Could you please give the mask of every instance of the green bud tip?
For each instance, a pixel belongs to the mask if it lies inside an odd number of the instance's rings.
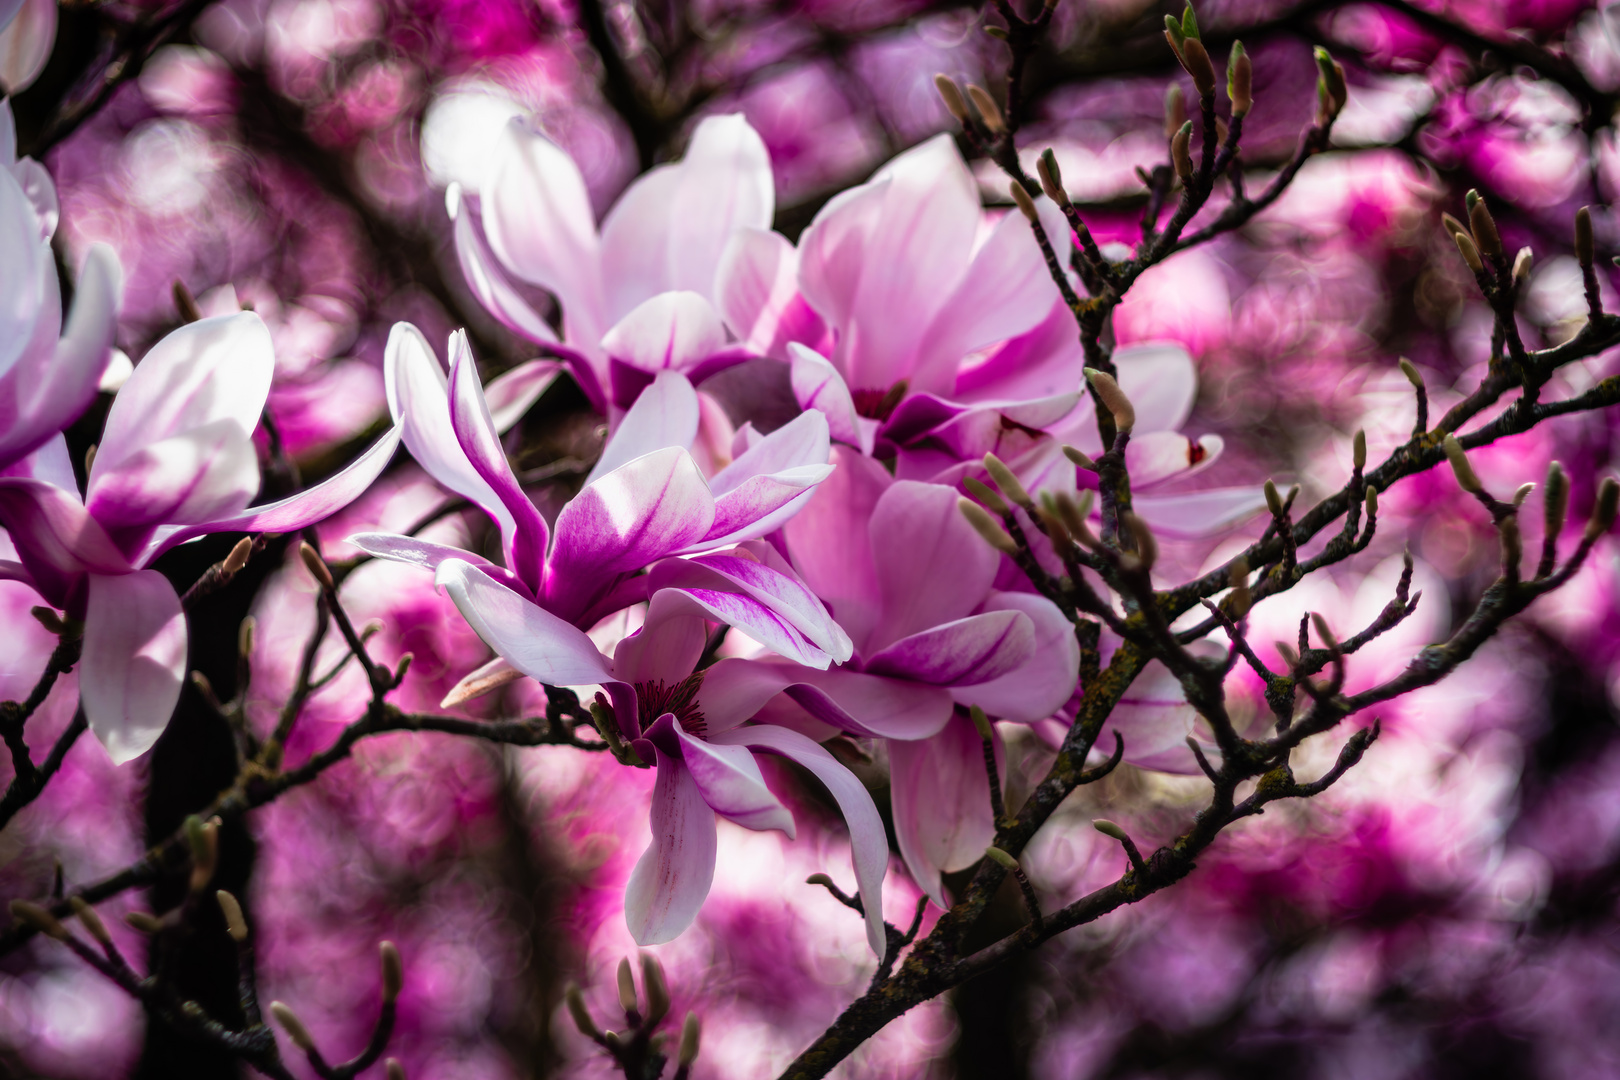
[[[1107,819],[1095,819],[1092,823],[1093,827],[1097,832],[1123,843],[1128,840],[1128,835],[1122,827]]]
[[[1010,854],[996,846],[989,846],[985,852],[985,856],[1009,872],[1019,869],[1019,862]]]
[[[695,1013],[689,1012],[683,1023],[677,1054],[677,1064],[681,1067],[690,1067],[699,1054],[701,1029],[699,1021]]]
[[[638,1010],[638,1002],[631,964],[629,958],[622,958],[617,969],[617,988],[619,1001],[623,1010],[628,1013]]]

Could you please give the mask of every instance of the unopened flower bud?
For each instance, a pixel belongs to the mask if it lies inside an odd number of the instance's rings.
[[[48,607],[42,606],[35,606],[30,608],[30,613],[48,632],[59,637],[66,633],[68,628],[66,623],[56,611]]]
[[[1297,669],[1299,662],[1298,654],[1290,644],[1280,640],[1272,643],[1278,654],[1290,671]]]
[[[1369,519],[1375,519],[1377,514],[1378,504],[1378,489],[1370,484],[1366,489],[1365,502],[1366,513]]]
[[[1014,555],[1018,554],[1018,547],[1015,541],[985,509],[967,498],[959,498],[958,503],[959,509],[968,522],[979,535],[996,550],[1005,554]]]
[[[1528,482],[1523,484],[1516,490],[1512,499],[1512,505],[1516,508],[1521,506],[1536,486],[1534,482]]]
[[[1097,472],[1097,465],[1090,457],[1076,447],[1065,444],[1061,448],[1062,453],[1072,463],[1078,467],[1093,472]]]
[[[200,309],[193,295],[187,286],[179,279],[175,279],[171,290],[177,313],[182,323],[188,324],[200,321],[202,317]]]
[[[946,109],[957,122],[965,124],[968,119],[968,111],[966,102],[956,82],[947,75],[940,73],[934,77],[935,85]]]
[[[1056,549],[1061,552],[1075,541],[1056,509],[1056,503],[1048,493],[1043,493],[1043,505],[1033,512]]]
[[[648,1002],[648,1009],[645,1022],[650,1027],[656,1025],[667,1015],[671,1004],[666,975],[659,960],[650,953],[643,953],[642,958],[643,985]]]
[[[1353,467],[1358,472],[1365,468],[1367,454],[1365,429],[1358,429],[1353,436]]]
[[[1086,518],[1089,514],[1091,493],[1088,489],[1084,494],[1084,502],[1079,504],[1065,492],[1059,492],[1054,498],[1055,506],[1064,526],[1072,537],[1088,547],[1096,547],[1096,540],[1086,523]]]
[[[1588,541],[1593,541],[1609,531],[1615,522],[1617,508],[1620,504],[1620,483],[1612,477],[1606,477],[1600,486],[1596,502],[1585,531],[1585,536]]]
[[[1469,193],[1475,197],[1468,200],[1470,220],[1473,234],[1479,248],[1483,253],[1495,259],[1503,257],[1504,249],[1494,219],[1490,213],[1485,199],[1472,192]]]
[[[1100,833],[1121,842],[1128,840],[1128,835],[1124,829],[1110,820],[1104,819],[1095,819],[1092,823],[1094,829]]]
[[[144,934],[156,934],[164,928],[161,920],[149,913],[138,911],[130,911],[124,917],[124,921],[133,929]]]
[[[993,739],[993,730],[986,713],[980,706],[975,705],[970,707],[970,718],[982,740],[987,742]]]
[[[1562,530],[1567,512],[1568,494],[1569,488],[1567,476],[1558,460],[1550,463],[1543,487],[1544,495],[1544,512],[1545,534],[1550,537],[1556,537]]]
[[[1167,88],[1164,105],[1165,137],[1171,140],[1188,120],[1185,96],[1181,86],[1177,83],[1173,83]]]
[[[823,887],[832,887],[834,883],[830,876],[824,873],[819,872],[811,874],[806,880],[806,883]]]
[[[1116,429],[1122,432],[1128,432],[1134,427],[1135,419],[1134,407],[1117,383],[1114,377],[1096,369],[1086,368],[1084,374],[1098,397],[1114,418]]]
[[[1476,494],[1483,491],[1483,487],[1467,458],[1465,451],[1453,434],[1447,434],[1441,446],[1451,465],[1459,485],[1465,491]]]
[[[1067,208],[1070,204],[1070,200],[1062,185],[1061,173],[1052,148],[1047,148],[1040,156],[1037,163],[1037,172],[1045,194],[1058,205]]]
[[[80,896],[74,895],[68,900],[76,916],[93,939],[103,946],[111,944],[111,938],[98,912]]]
[[[233,894],[225,890],[217,890],[216,899],[221,909],[229,936],[239,944],[247,939],[249,931],[244,914],[239,902]]]
[[[621,1008],[627,1013],[638,1011],[638,1003],[631,964],[628,958],[622,958],[617,969],[616,985]]]
[[[279,1001],[273,1001],[270,1006],[272,1016],[295,1046],[307,1053],[315,1050],[315,1043],[310,1033],[290,1007]]]
[[[254,541],[251,537],[244,537],[235,545],[222,562],[221,569],[226,575],[234,575],[245,567],[252,553]]]
[[[239,625],[238,646],[238,655],[244,659],[251,657],[254,647],[256,631],[256,619],[251,615],[244,618]]]
[[[1483,273],[1484,265],[1480,253],[1473,239],[1465,233],[1459,232],[1453,234],[1453,239],[1469,268],[1476,273]]]
[[[1166,38],[1179,62],[1183,62],[1182,57],[1182,52],[1185,41],[1185,35],[1178,20],[1171,15],[1164,16]]]
[[[997,487],[1013,503],[1027,510],[1032,509],[1033,501],[1021,483],[1004,462],[992,453],[987,453],[983,460],[984,466]]]
[[[212,877],[217,863],[218,843],[218,826],[211,821],[206,823],[194,814],[186,819],[185,828],[192,855],[193,865],[189,886],[193,892],[200,892]]]
[[[1418,370],[1412,362],[1403,356],[1399,361],[1400,369],[1414,389],[1422,390],[1426,387],[1424,381]]]
[[[92,444],[87,448],[85,456],[85,470],[87,477],[93,469],[97,454],[98,444]]]
[[[1269,511],[1273,518],[1281,518],[1285,511],[1284,504],[1274,481],[1268,479],[1263,486],[1264,497]]]
[[[305,566],[320,585],[327,590],[331,590],[335,588],[334,580],[329,569],[324,560],[312,545],[306,541],[300,543],[300,556]]]
[[[14,920],[39,932],[60,941],[67,940],[69,933],[65,926],[45,907],[25,900],[18,899],[10,901],[9,910]]]
[[[403,969],[401,956],[395,944],[389,941],[382,941],[379,946],[382,997],[384,1004],[391,1004],[397,1000],[403,988]]]
[[[1458,219],[1446,212],[1441,213],[1441,223],[1449,235],[1468,234],[1468,228]]]
[[[1171,156],[1176,174],[1184,185],[1191,184],[1194,174],[1194,168],[1190,150],[1190,141],[1192,126],[1190,120],[1181,126],[1171,140]]]
[[[696,1060],[700,1047],[700,1024],[695,1013],[689,1012],[683,1023],[677,1054],[677,1066],[682,1067],[690,1067]]]
[[[602,1033],[603,1040],[610,1049],[617,1052],[623,1048],[623,1041],[619,1033],[611,1028]]]
[[[1326,49],[1319,46],[1313,52],[1319,72],[1318,90],[1320,106],[1324,119],[1331,120],[1341,112],[1348,99],[1347,88],[1343,66],[1333,59]]]
[[[1533,253],[1530,247],[1526,246],[1519,250],[1514,260],[1512,270],[1512,279],[1515,286],[1522,287],[1527,281],[1533,266]]]
[[[1130,533],[1135,541],[1136,553],[1143,569],[1151,569],[1157,560],[1158,550],[1156,540],[1147,524],[1138,514],[1123,511],[1120,515],[1120,522]]]
[[[1201,98],[1208,99],[1214,95],[1216,84],[1215,73],[1208,53],[1201,41],[1196,38],[1188,37],[1183,44],[1182,53],[1183,64],[1191,77]]]
[[[1020,181],[1014,180],[1009,184],[1009,190],[1015,204],[1026,219],[1033,223],[1038,221],[1038,213],[1033,200]]]
[[[1230,565],[1228,577],[1232,590],[1230,604],[1233,616],[1239,619],[1243,618],[1251,608],[1253,601],[1248,579],[1250,568],[1246,558],[1239,557]]]
[[[578,1030],[587,1037],[595,1040],[601,1037],[601,1033],[595,1024],[585,1004],[580,986],[570,983],[565,991],[565,1004]]]
[[[993,135],[1001,135],[1005,130],[1005,124],[999,108],[990,94],[983,88],[975,84],[968,84],[966,93],[972,104],[976,109],[986,129]]]
[[[1583,269],[1592,265],[1594,258],[1594,242],[1590,208],[1584,205],[1576,212],[1574,242],[1575,252],[1579,263]]]
[[[1252,93],[1252,61],[1244,49],[1240,41],[1234,41],[1230,54],[1227,76],[1227,90],[1231,105],[1231,111],[1234,118],[1242,118],[1251,110],[1253,102]]]
[[[1010,512],[1010,508],[997,492],[986,484],[972,477],[968,477],[963,480],[963,485],[971,495],[994,514],[998,516],[1004,516]]]
[[[1310,617],[1319,637],[1330,652],[1338,652],[1340,647],[1338,639],[1323,616],[1316,612],[1312,612]]]
[[[406,1080],[407,1074],[404,1065],[399,1059],[390,1057],[385,1062],[386,1080]]]
[[[1019,863],[1013,856],[1000,848],[995,846],[989,846],[985,852],[985,856],[1009,872],[1019,869]]]

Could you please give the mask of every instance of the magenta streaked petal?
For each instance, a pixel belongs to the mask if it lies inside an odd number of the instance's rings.
[[[670,291],[656,295],[638,305],[611,328],[602,339],[602,349],[611,358],[642,371],[654,372],[670,369],[685,371],[724,348],[727,342],[726,330],[719,314],[703,295],[690,291]]]
[[[951,689],[956,702],[966,705],[978,705],[994,718],[1031,723],[1052,716],[1068,701],[1077,685],[1080,655],[1073,625],[1051,601],[1032,593],[1002,592],[993,593],[983,606],[987,610],[1017,610],[1030,620],[1035,635],[1031,657],[1008,674],[972,685],[958,684]]]
[[[791,360],[791,384],[796,400],[802,409],[820,411],[827,419],[830,437],[860,450],[870,456],[878,426],[877,422],[858,414],[851,394],[840,373],[826,358],[806,347],[794,343],[787,346]]]
[[[876,504],[894,481],[882,464],[848,447],[832,447],[833,474],[820,484],[803,510],[783,526],[793,566],[848,633],[858,649],[865,646],[879,616],[878,573],[866,524]]]
[[[503,542],[509,569],[536,590],[539,586],[549,534],[546,523],[513,474],[485,400],[465,331],[456,331],[450,338],[451,370],[449,380],[451,423],[457,440],[468,461],[501,502],[512,528],[509,533],[503,529]]]
[[[613,682],[613,675],[608,661],[583,632],[499,583],[479,568],[462,560],[448,559],[439,565],[434,582],[445,589],[470,626],[491,648],[529,676],[549,685],[579,685]]]
[[[75,492],[66,491],[42,480],[22,477],[0,478],[0,525],[7,530],[21,560],[48,599],[59,607],[76,579],[88,572],[114,575],[130,573],[133,567],[99,523],[87,513]]]
[[[991,588],[1001,557],[967,524],[958,507],[959,494],[950,487],[897,480],[874,506],[868,528],[883,606],[882,620],[872,642],[881,647],[906,636],[964,617],[977,608]]]
[[[965,717],[955,715],[935,737],[917,741],[892,741],[889,745],[894,825],[900,850],[916,882],[941,908],[948,908],[940,874],[965,869],[980,859],[995,837],[982,741],[973,724]],[[1005,768],[998,751],[998,773]]]
[[[799,667],[793,669],[794,682],[786,692],[816,718],[853,734],[894,739],[925,739],[939,731],[951,714],[954,705],[948,690],[912,681],[862,673],[844,668],[834,668],[824,671]]]
[[[886,944],[882,913],[882,883],[887,871],[889,848],[883,824],[871,796],[862,783],[828,751],[800,733],[776,726],[758,725],[712,735],[711,744],[737,745],[778,753],[801,765],[824,784],[837,803],[849,829],[853,864],[858,888],[865,910],[869,944],[877,955],[883,956]]]
[[[676,741],[683,761],[705,802],[716,812],[742,826],[756,831],[779,830],[792,839],[796,834],[793,815],[767,787],[754,756],[744,746],[706,743],[687,734],[673,714],[664,714],[643,736],[663,750],[668,738],[660,729],[667,729]]]
[[[90,575],[79,685],[82,705],[89,724],[116,765],[144,754],[163,732],[178,701],[186,667],[187,639],[185,616],[173,587],[156,571],[144,570],[116,576]]]
[[[787,348],[791,343],[816,344],[826,335],[825,325],[798,292],[798,254],[791,244],[779,234],[765,229],[743,228],[734,233],[721,261],[716,284],[716,303],[731,329],[752,354],[788,360]]]
[[[743,593],[789,622],[835,662],[846,662],[854,652],[851,641],[827,610],[780,555],[763,542],[755,542],[730,554],[712,554],[660,562],[652,571],[653,588],[716,588]]]
[[[873,674],[912,679],[933,685],[951,687],[991,681],[1019,668],[1033,656],[1035,639],[1034,625],[1028,617],[1017,611],[1001,611],[978,614],[936,626],[901,639],[864,661],[863,668]]]
[[[646,946],[672,941],[692,923],[705,900],[713,878],[717,845],[715,816],[683,762],[655,746],[657,773],[649,816],[653,840],[636,865],[627,884],[625,895],[625,921],[636,943]],[[637,746],[655,745],[644,741]]]
[[[151,527],[162,524],[192,525],[228,516],[245,507],[259,488],[258,456],[250,439],[232,419],[222,419],[149,443],[106,468],[96,468],[97,481],[88,491],[86,510],[115,536],[127,550],[143,541]]]
[[[524,298],[488,246],[481,221],[468,205],[458,184],[452,184],[446,193],[447,209],[452,222],[456,252],[466,282],[482,306],[512,331],[534,343],[553,343],[558,339],[549,325]]]
[[[631,461],[658,450],[669,448],[689,449],[698,432],[701,410],[697,394],[684,374],[674,371],[660,371],[648,386],[642,390],[607,443],[587,479],[587,486]]]
[[[435,572],[441,563],[450,559],[458,559],[472,564],[506,587],[514,590],[530,599],[534,599],[527,585],[506,569],[492,564],[479,555],[457,548],[419,539],[414,537],[383,533],[361,533],[348,537],[347,541],[373,557],[414,565]]]

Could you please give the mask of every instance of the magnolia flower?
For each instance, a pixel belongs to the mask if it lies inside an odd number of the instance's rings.
[[[16,94],[32,84],[42,71],[54,45],[58,19],[57,0],[5,0],[0,6],[0,93]]]
[[[475,201],[452,184],[446,199],[466,280],[485,307],[513,331],[566,357],[572,373],[601,412],[628,407],[657,372],[678,369],[694,381],[754,354],[742,342],[753,325],[725,325],[721,297],[749,289],[730,267],[740,261],[732,248],[750,243],[743,233],[768,233],[774,210],[774,191],[769,158],[762,140],[740,115],[709,117],[698,124],[682,161],[657,167],[636,180],[605,217],[598,233],[582,174],[567,153],[521,118],[509,123]],[[563,315],[563,341],[521,295],[516,281],[544,288],[557,298]]]
[[[63,334],[60,286],[50,242],[57,223],[57,194],[48,173],[33,159],[16,159],[15,130],[9,105],[0,101],[0,474],[5,473],[77,418],[94,399],[113,344],[121,283],[118,263],[110,248],[100,244],[91,246],[78,279],[73,309]]]
[[[110,410],[81,501],[66,464],[65,444],[58,439],[42,452],[51,475],[0,477],[0,522],[10,533],[21,563],[0,564],[0,576],[28,582],[50,603],[85,623],[79,687],[87,720],[116,762],[143,754],[160,735],[176,703],[185,669],[187,633],[179,598],[165,577],[148,568],[161,553],[188,539],[209,533],[244,531],[289,532],[323,519],[355,498],[385,468],[400,437],[395,428],[341,472],[315,487],[279,502],[249,508],[261,481],[252,436],[264,407],[275,363],[268,331],[256,314],[242,313],[199,321],[172,332],[150,350],[120,391]]]
[[[964,714],[967,706],[980,706],[993,718],[1030,723],[1048,718],[1068,701],[1077,683],[1079,654],[1072,627],[1053,603],[1033,594],[997,591],[993,586],[1002,559],[961,518],[956,491],[947,487],[895,480],[873,460],[841,446],[835,450],[838,470],[783,530],[792,564],[853,640],[853,660],[827,672],[759,664],[812,716],[849,732],[889,739],[895,827],[902,855],[920,887],[945,907],[940,875],[977,862],[994,837],[981,740]]]
[[[726,548],[773,531],[807,502],[812,489],[830,473],[827,426],[820,414],[801,416],[756,444],[707,481],[686,448],[698,428],[699,406],[690,382],[671,372],[659,376],[632,408],[577,495],[562,508],[551,528],[523,491],[507,462],[463,332],[451,336],[448,379],[418,330],[399,323],[390,338],[384,366],[391,409],[411,454],[435,480],[483,508],[500,526],[506,567],[484,569],[555,616],[583,628],[647,596],[646,582],[634,576],[665,557]],[[407,537],[368,533],[350,539],[370,554],[435,568],[447,558],[480,561],[465,551]]]
[[[885,948],[880,892],[889,854],[883,826],[867,790],[830,753],[796,730],[747,722],[781,687],[757,662],[731,658],[697,670],[708,635],[708,619],[723,622],[815,669],[850,655],[850,643],[813,595],[761,544],[734,554],[668,561],[656,569],[645,624],[620,641],[609,661],[582,631],[526,599],[481,568],[455,558],[441,562],[436,576],[475,631],[514,668],[546,684],[600,684],[611,695],[615,724],[642,761],[658,768],[652,803],[652,843],[637,864],[625,891],[626,922],[639,945],[670,942],[691,924],[708,893],[715,869],[717,813],[751,830],[777,829],[794,836],[793,815],[767,787],[754,756],[760,752],[778,753],[804,766],[828,788],[848,823],[857,882],[865,906],[869,943],[880,956]],[[679,581],[686,589],[659,588],[663,580]]]

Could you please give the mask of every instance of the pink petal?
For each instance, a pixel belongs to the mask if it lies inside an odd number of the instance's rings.
[[[58,21],[57,0],[24,0],[24,4],[11,25],[0,32],[0,88],[13,95],[28,87],[41,73],[54,45]]]
[[[447,211],[453,223],[455,247],[464,278],[480,304],[504,325],[529,341],[537,343],[553,343],[557,338],[550,326],[522,295],[488,247],[482,222],[467,204],[459,184],[452,184],[446,194]]]
[[[1079,648],[1072,625],[1049,599],[1030,593],[996,592],[984,604],[985,610],[1018,611],[1029,619],[1035,631],[1031,655],[1015,669],[1000,677],[970,685],[957,684],[952,691],[956,701],[965,705],[978,705],[995,718],[1030,723],[1052,716],[1069,700],[1078,682]]]
[[[870,455],[878,426],[877,422],[859,415],[848,387],[835,367],[821,355],[796,343],[787,346],[791,361],[791,383],[796,400],[802,409],[819,411],[826,416],[831,438],[860,449],[863,454]]]
[[[716,499],[716,517],[701,546],[712,549],[760,537],[780,527],[807,504],[812,489],[832,473],[827,422],[819,412],[803,413],[753,446],[713,478],[710,485]]]
[[[1025,664],[1034,654],[1034,628],[1029,618],[1016,611],[998,611],[965,617],[903,638],[864,661],[863,668],[870,673],[910,679],[934,685],[951,687],[991,681]]]
[[[505,568],[493,565],[481,556],[465,550],[412,537],[383,533],[362,533],[348,536],[345,541],[374,557],[416,566],[435,572],[442,563],[450,559],[462,560],[475,566],[500,584],[532,599],[532,593],[528,586]]]
[[[40,225],[32,204],[8,167],[0,167],[0,251],[7,253],[0,263],[0,377],[10,371],[32,339],[37,314],[45,301],[47,267],[54,284],[54,265],[48,244],[40,234]]]
[[[882,883],[888,866],[889,848],[883,824],[871,796],[859,780],[830,753],[802,734],[776,726],[756,725],[710,736],[711,744],[734,745],[775,752],[791,759],[815,775],[826,787],[837,803],[849,829],[853,863],[859,892],[865,909],[869,944],[878,956],[884,955],[886,944],[882,913]]]
[[[786,360],[789,343],[816,344],[826,335],[825,325],[798,292],[798,254],[791,244],[780,234],[763,229],[745,228],[735,231],[723,256],[717,275],[716,302],[728,325],[749,351],[756,355]]]
[[[699,293],[688,291],[673,291],[658,294],[638,305],[608,331],[602,340],[602,349],[610,357],[639,370],[653,372],[669,369],[686,371],[725,347],[727,340],[725,326],[712,304]]]
[[[877,500],[868,527],[883,607],[882,621],[870,644],[880,647],[915,633],[967,616],[983,602],[994,580],[1001,557],[969,526],[958,508],[959,493],[949,487],[898,480]]]
[[[792,839],[796,834],[793,816],[766,785],[754,756],[743,746],[706,743],[687,734],[673,715],[666,714],[643,736],[663,749],[665,742],[659,729],[666,728],[678,742],[678,749],[687,769],[705,801],[714,811],[742,826],[758,832],[776,828]]]
[[[666,556],[691,548],[708,533],[715,520],[715,501],[690,455],[684,449],[670,447],[643,455],[588,485],[562,509],[556,520],[553,545],[546,572],[544,592],[548,608],[570,617],[580,615],[613,585],[618,575],[636,571]]]
[[[438,567],[435,582],[444,588],[473,630],[495,651],[528,676],[548,685],[586,685],[613,682],[611,667],[588,637],[581,631],[504,586],[470,563],[455,559],[445,561]]]
[[[667,448],[689,449],[697,434],[701,411],[697,394],[686,376],[676,371],[661,371],[641,393],[617,427],[587,479],[589,485],[624,465],[649,453]]]
[[[1060,297],[1050,308],[1041,322],[995,349],[974,365],[958,371],[953,397],[963,402],[979,402],[985,400],[1025,400],[1078,391],[1084,384],[1083,370],[1086,363],[1073,315]]]
[[[628,683],[661,682],[670,685],[680,682],[692,674],[703,654],[709,636],[706,620],[712,614],[702,607],[694,605],[689,597],[673,590],[652,593],[645,622],[636,632],[620,640],[614,651],[614,671],[617,678]],[[642,717],[649,721],[657,717]]]
[[[1177,774],[1196,774],[1198,766],[1185,740],[1194,733],[1195,710],[1187,703],[1178,679],[1158,661],[1152,661],[1139,675],[1110,715],[1101,732],[1098,746],[1111,747],[1115,732],[1124,739],[1124,760],[1139,767]]]
[[[90,575],[79,686],[86,719],[116,765],[144,754],[161,735],[178,701],[186,667],[187,637],[185,617],[174,588],[156,571],[144,570],[116,576]]]
[[[1127,446],[1127,465],[1134,490],[1141,491],[1153,485],[1192,476],[1213,464],[1224,448],[1224,441],[1218,435],[1205,435],[1196,444],[1180,433],[1171,431],[1156,431],[1134,437]]]
[[[451,369],[449,383],[451,422],[457,440],[469,463],[500,501],[512,531],[503,530],[503,542],[509,569],[534,588],[539,586],[549,534],[545,521],[513,475],[485,400],[465,331],[456,331],[450,338]]]
[[[794,682],[801,668],[791,664],[731,657],[722,659],[704,670],[697,697],[711,740],[718,732],[731,730],[750,719],[773,698]]]
[[[1130,399],[1136,413],[1136,433],[1178,429],[1190,413],[1197,391],[1196,366],[1184,347],[1176,343],[1161,342],[1135,344],[1118,349],[1114,356],[1119,385]]]
[[[929,738],[945,724],[954,707],[948,690],[913,681],[862,673],[844,667],[822,671],[800,666],[793,669],[793,682],[786,692],[816,718],[853,734],[894,739]]]
[[[879,616],[878,573],[867,525],[880,498],[894,482],[886,469],[879,463],[847,447],[838,446],[831,449],[835,472],[819,485],[804,509],[783,527],[792,563],[812,590],[824,601],[860,650],[864,648]]]
[[[642,946],[672,941],[693,922],[705,899],[713,879],[717,842],[714,813],[682,761],[655,747],[657,771],[650,812],[652,841],[632,872],[625,891],[625,920],[634,940]]]
[[[88,483],[87,498],[93,499],[100,478],[151,444],[220,421],[232,421],[246,439],[257,427],[271,384],[276,362],[269,331],[256,313],[242,312],[232,315],[207,318],[172,331],[145,355],[116,397],[109,413]]]
[[[1133,497],[1133,508],[1155,532],[1169,537],[1186,538],[1204,537],[1226,530],[1263,511],[1266,506],[1262,490],[1254,488],[1220,488],[1170,495],[1141,495]]]
[[[96,481],[87,493],[86,510],[131,549],[124,533],[138,533],[137,548],[152,526],[168,523],[190,525],[227,516],[241,510],[255,495],[260,483],[257,453],[248,435],[230,418],[214,421],[148,444],[105,468],[95,468]]]
[[[100,525],[84,509],[76,494],[37,479],[18,477],[0,478],[0,526],[8,532],[21,561],[38,585],[42,594],[55,606],[64,607],[79,578],[86,573],[127,574],[133,567]]]
[[[817,666],[825,666],[826,657],[838,662],[848,661],[853,651],[851,641],[827,610],[781,556],[765,542],[755,542],[728,554],[712,554],[662,562],[652,569],[652,588],[710,588],[742,593],[789,622],[826,654]]]
[[[892,741],[888,744],[891,770],[891,797],[896,837],[902,855],[919,887],[941,908],[948,907],[940,874],[964,869],[976,862],[995,838],[982,740],[973,724],[966,717],[955,716],[932,738],[915,741]],[[998,753],[998,773],[1005,769]]]
[[[563,365],[556,361],[546,360],[530,360],[516,366],[501,374],[484,387],[484,397],[497,432],[505,433],[521,419],[552,383],[560,372]]]

